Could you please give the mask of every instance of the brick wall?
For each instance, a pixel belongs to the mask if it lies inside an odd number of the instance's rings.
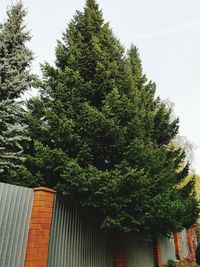
[[[48,249],[50,236],[50,232],[52,216],[53,204],[55,191],[45,188],[42,187],[34,189],[34,199],[31,219],[28,238],[27,248],[25,262],[25,267],[47,267]]]

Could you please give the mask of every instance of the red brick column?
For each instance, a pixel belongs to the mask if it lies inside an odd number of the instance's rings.
[[[116,242],[116,267],[127,267],[127,256],[126,249],[125,240],[122,238],[118,238]]]
[[[155,253],[156,263],[156,267],[162,267],[162,262],[161,249],[160,242],[158,239],[155,245]]]
[[[179,233],[175,233],[174,235],[174,239],[175,249],[177,259],[180,260],[181,258],[181,250],[179,237]]]
[[[196,236],[195,229],[194,227],[191,227],[193,228],[187,229],[187,242],[189,250],[189,254],[188,257],[191,261],[194,260],[195,260],[195,251],[196,247],[194,239],[195,234]]]
[[[187,239],[188,247],[190,252],[193,252],[194,247],[193,246],[193,236],[192,229],[187,229]]]
[[[47,267],[48,249],[49,241],[52,216],[53,204],[55,191],[47,188],[42,187],[34,189],[34,197],[33,206],[30,225],[28,239],[27,248],[24,267]]]

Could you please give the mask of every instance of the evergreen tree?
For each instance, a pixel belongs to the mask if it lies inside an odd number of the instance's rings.
[[[32,81],[32,77],[29,72],[31,60],[33,59],[32,53],[26,46],[26,42],[30,40],[30,36],[24,25],[24,18],[26,14],[21,1],[10,7],[7,12],[7,20],[0,26],[0,153],[0,180],[8,183],[10,174],[15,168],[19,167],[24,158],[23,155],[23,149],[22,145],[24,141],[28,139],[25,133],[27,127],[24,123],[24,112],[22,106],[22,102],[19,101],[19,98],[24,91],[30,88]]]
[[[93,214],[98,214],[102,228],[123,232],[140,231],[153,236],[166,235],[180,230],[194,223],[198,215],[197,201],[195,199],[192,180],[182,188],[178,186],[187,174],[188,170],[188,165],[181,169],[184,158],[184,152],[180,149],[174,149],[171,142],[178,131],[178,120],[171,121],[171,112],[160,100],[155,98],[155,84],[148,81],[142,70],[142,66],[137,50],[133,45],[126,56],[123,48],[103,19],[102,14],[94,0],[87,0],[84,12],[77,12],[56,48],[56,63],[55,68],[46,63],[43,67],[43,80],[41,84],[41,97],[30,101],[28,119],[31,139],[35,141],[35,145],[27,157],[26,165],[30,179],[38,185],[43,185],[54,188],[69,201],[77,201],[84,210]]]

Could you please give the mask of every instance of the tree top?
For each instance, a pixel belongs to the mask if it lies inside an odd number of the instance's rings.
[[[95,0],[86,0],[86,8],[89,8],[97,10],[98,9],[98,5]]]

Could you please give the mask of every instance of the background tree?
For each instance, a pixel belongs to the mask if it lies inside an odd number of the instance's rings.
[[[24,158],[23,153],[23,142],[28,139],[25,133],[27,127],[24,122],[24,112],[22,106],[22,102],[19,101],[19,98],[24,91],[30,88],[32,81],[32,75],[30,75],[30,64],[33,58],[32,52],[26,47],[26,42],[30,40],[30,36],[24,25],[24,20],[26,13],[21,2],[18,2],[7,10],[7,19],[0,27],[0,181],[9,182],[9,177],[13,170],[19,167]]]
[[[182,187],[178,186],[188,173],[188,165],[183,165],[185,155],[183,149],[175,149],[171,142],[178,132],[178,120],[171,120],[171,112],[160,99],[156,99],[155,94],[156,87],[154,83],[148,80],[143,73],[142,66],[137,49],[133,45],[126,56],[122,46],[103,19],[102,14],[94,0],[87,0],[84,12],[77,12],[57,46],[55,67],[48,64],[43,65],[43,79],[41,83],[41,97],[31,100],[28,105],[29,111],[27,118],[29,126],[29,132],[33,142],[25,163],[30,183],[55,188],[59,194],[69,201],[76,201],[87,212],[98,215],[102,228],[121,232],[140,231],[152,236],[167,235],[180,230],[191,225],[196,221],[199,211],[195,197],[193,179]]]

